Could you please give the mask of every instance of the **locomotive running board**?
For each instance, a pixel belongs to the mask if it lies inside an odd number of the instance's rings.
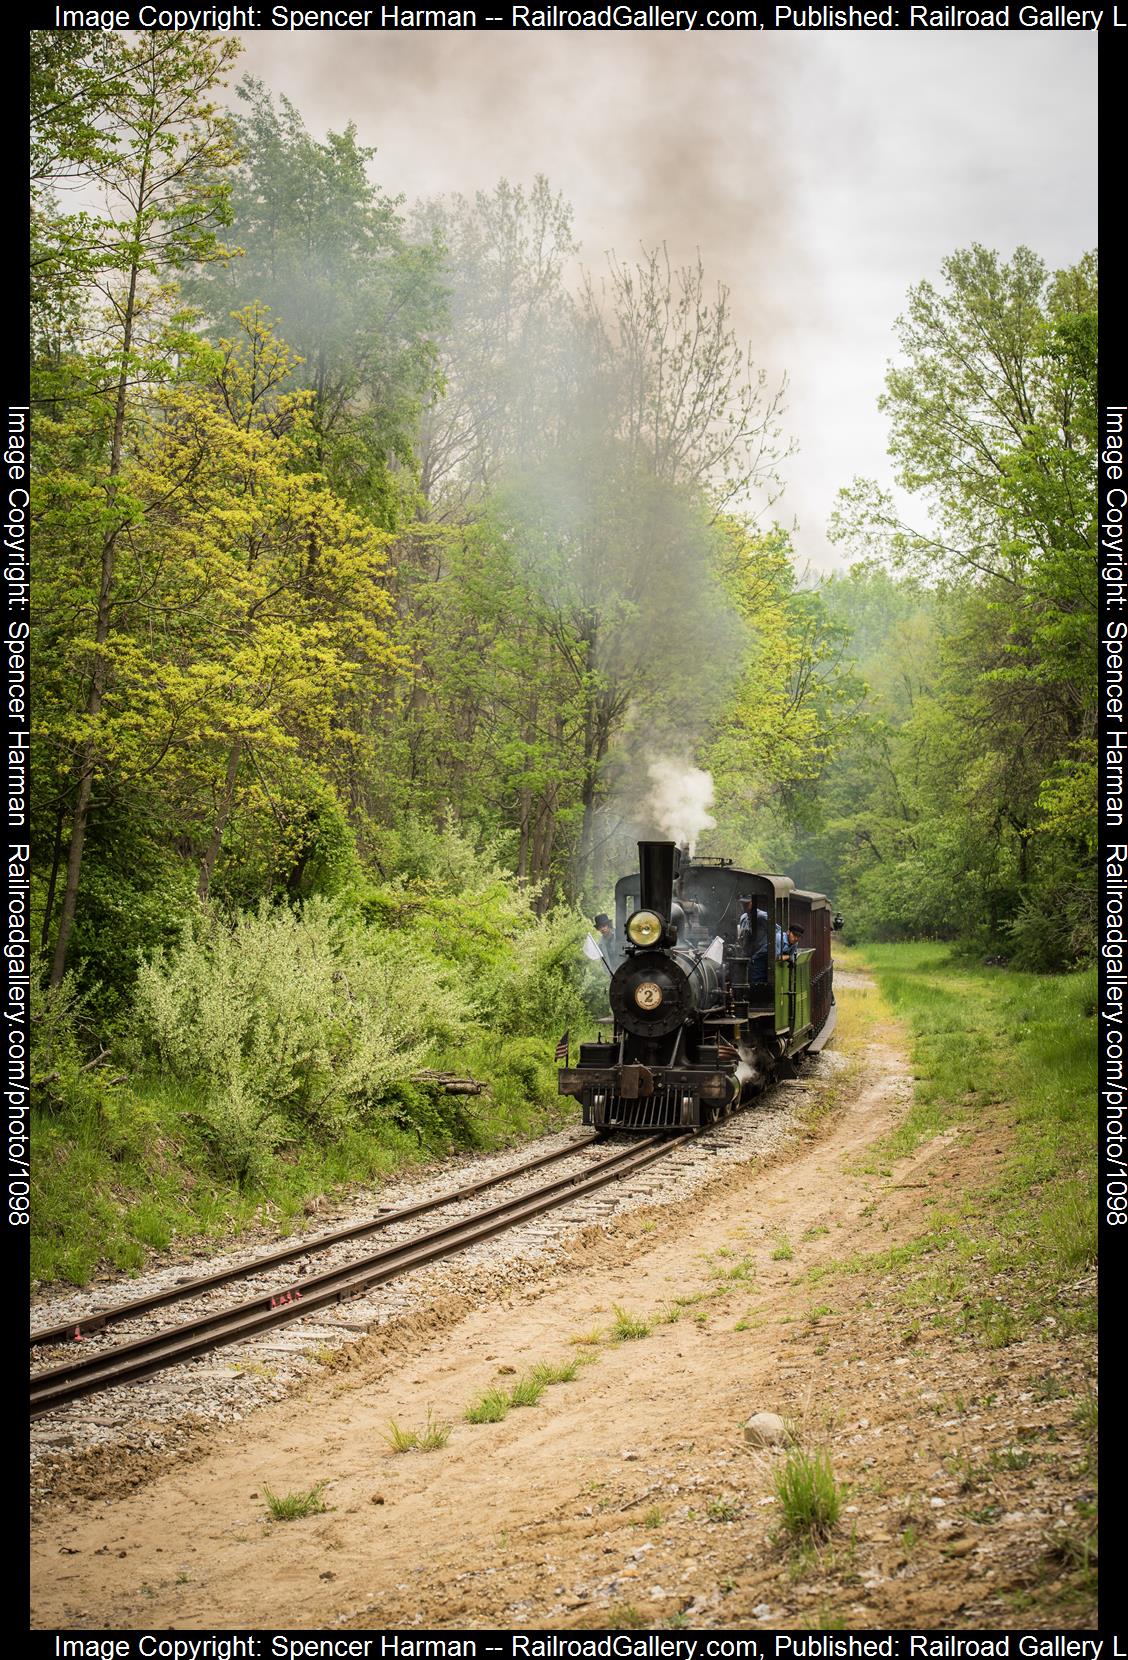
[[[826,1021],[818,1034],[809,1046],[808,1053],[817,1053],[823,1048],[833,1034],[836,1026],[836,1005],[832,1004]]]

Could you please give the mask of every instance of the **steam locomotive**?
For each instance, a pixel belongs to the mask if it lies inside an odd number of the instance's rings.
[[[560,1069],[558,1090],[581,1100],[584,1123],[605,1131],[622,1128],[656,1130],[709,1125],[739,1107],[775,1077],[794,1073],[796,1058],[822,1049],[835,1029],[831,933],[838,922],[825,895],[798,890],[789,878],[742,871],[723,858],[692,858],[671,842],[639,842],[639,870],[616,884],[614,936],[606,951],[613,1037],[581,1044],[578,1064]],[[793,961],[778,959],[776,928],[794,929],[802,939]]]

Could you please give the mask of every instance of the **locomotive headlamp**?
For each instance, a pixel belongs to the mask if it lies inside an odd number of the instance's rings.
[[[646,910],[635,912],[626,923],[626,932],[631,942],[638,947],[651,947],[661,942],[665,929],[662,917],[657,912]]]
[[[661,988],[655,981],[642,981],[633,991],[634,999],[639,1008],[645,1011],[650,1011],[658,1008],[663,999],[663,993]]]

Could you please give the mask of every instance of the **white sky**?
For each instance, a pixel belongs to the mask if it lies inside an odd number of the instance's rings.
[[[242,67],[294,100],[314,133],[355,121],[362,142],[378,147],[372,174],[384,190],[409,197],[491,188],[501,175],[526,184],[540,171],[572,202],[584,262],[598,271],[609,248],[624,257],[664,239],[677,261],[701,252],[707,275],[730,286],[736,324],[772,380],[789,376],[787,427],[799,444],[776,517],[799,520],[798,553],[819,569],[842,561],[824,539],[837,488],[859,473],[889,482],[885,422],[874,406],[895,344],[891,328],[910,284],[937,276],[943,256],[976,240],[1005,253],[1026,242],[1054,268],[1074,262],[1096,239],[1096,35],[1042,31],[1034,33],[836,34],[324,33],[246,35]]]

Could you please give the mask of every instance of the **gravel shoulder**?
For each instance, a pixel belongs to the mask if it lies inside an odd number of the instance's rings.
[[[420,1276],[401,1304],[319,1355],[291,1353],[278,1395],[237,1416],[173,1413],[164,1423],[87,1407],[109,1424],[108,1440],[41,1448],[32,1563],[35,1625],[78,1628],[627,1626],[1061,1626],[1071,1518],[1087,1483],[1088,1451],[1073,1408],[1091,1363],[1091,1343],[1048,1334],[992,1352],[964,1347],[947,1331],[908,1331],[895,1276],[852,1271],[849,1261],[919,1235],[928,1198],[981,1182],[1000,1151],[996,1132],[947,1133],[891,1166],[866,1155],[902,1117],[912,1089],[900,1033],[884,1018],[868,1023],[852,1054],[826,1057],[808,1081],[781,1087],[723,1150],[662,1179],[598,1215],[557,1216],[552,1233]],[[826,1447],[846,1494],[840,1525],[821,1549],[798,1551],[784,1541],[771,1477],[782,1450],[750,1447],[741,1426],[760,1409],[782,1414],[805,1446]],[[490,1387],[507,1387],[536,1364],[585,1357],[575,1377],[493,1424],[465,1423],[464,1409]],[[266,1487],[281,1495],[322,1484],[326,1511],[289,1523],[267,1521]],[[427,1419],[454,1427],[438,1450],[395,1454],[387,1442],[390,1423],[420,1429]],[[613,1341],[618,1311],[655,1321],[645,1338]],[[871,997],[864,983],[842,987],[842,999]],[[1077,1628],[1091,1624],[1095,1611],[1076,1607]]]

